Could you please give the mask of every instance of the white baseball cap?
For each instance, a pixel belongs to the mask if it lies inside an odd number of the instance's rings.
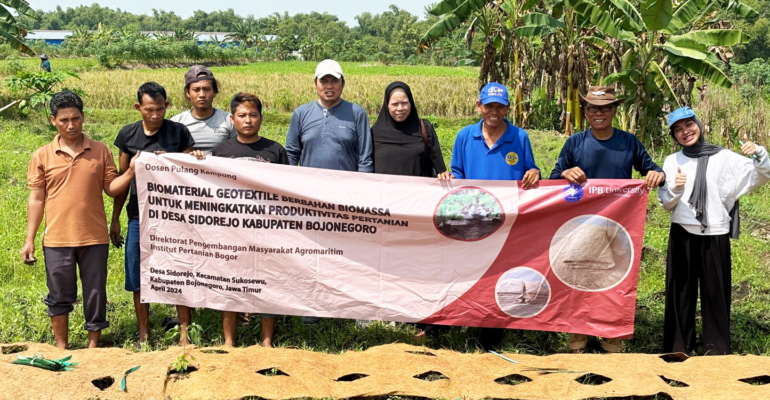
[[[333,60],[329,59],[325,59],[319,63],[316,69],[315,74],[315,78],[321,78],[328,75],[331,75],[338,79],[343,76],[343,72],[341,67],[339,63]]]

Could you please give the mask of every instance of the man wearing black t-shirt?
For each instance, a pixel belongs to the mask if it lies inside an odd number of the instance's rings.
[[[213,156],[242,159],[261,162],[288,164],[288,158],[284,147],[275,141],[259,136],[262,120],[262,105],[260,99],[254,94],[241,92],[236,94],[231,101],[231,120],[237,132],[237,137],[225,141],[216,146],[212,152]]]
[[[275,141],[259,136],[262,120],[262,103],[258,97],[250,93],[237,93],[231,101],[230,108],[231,113],[230,118],[237,132],[237,137],[226,140],[215,147],[212,152],[214,156],[288,165],[288,158],[284,147]],[[237,312],[222,312],[225,346],[233,346],[235,341],[237,322]],[[272,347],[272,342],[276,320],[276,316],[262,313],[261,318],[262,342],[263,347]],[[200,151],[196,151],[192,154],[199,158],[206,157]]]
[[[188,129],[185,125],[164,119],[167,105],[165,88],[154,82],[144,83],[138,90],[135,108],[142,114],[142,120],[125,126],[121,129],[114,143],[119,150],[119,166],[121,174],[129,168],[130,159],[139,151],[148,151],[158,153],[191,152],[195,143]],[[129,220],[125,254],[125,289],[133,293],[134,304],[137,317],[140,343],[146,340],[149,327],[149,304],[141,302],[140,290],[139,212],[138,207],[136,179],[131,181],[129,202],[126,209]],[[110,238],[115,247],[122,247],[123,241],[121,235],[120,216],[128,191],[114,198]],[[180,345],[187,342],[186,326],[190,322],[179,319],[182,327]]]

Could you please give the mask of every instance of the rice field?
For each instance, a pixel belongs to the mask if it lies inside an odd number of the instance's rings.
[[[383,101],[384,90],[392,81],[401,80],[410,85],[421,114],[440,117],[469,117],[475,115],[475,102],[478,95],[475,68],[428,67],[424,66],[408,67],[342,63],[346,81],[343,98],[360,105],[370,114],[376,115]],[[215,102],[215,107],[227,110],[231,96],[239,91],[254,92],[262,101],[266,111],[290,112],[300,105],[318,99],[313,84],[315,63],[305,62],[268,62],[237,66],[211,68],[218,80],[220,93]],[[185,68],[125,70],[117,69],[111,70],[95,67],[84,67],[84,71],[79,73],[80,79],[70,78],[64,83],[69,87],[80,87],[87,93],[86,108],[123,110],[131,109],[136,101],[136,91],[141,84],[153,80],[166,88],[171,108],[170,113],[174,114],[188,108],[189,104],[183,95]],[[6,89],[0,89],[0,97],[12,97]],[[54,69],[57,60],[53,60]]]

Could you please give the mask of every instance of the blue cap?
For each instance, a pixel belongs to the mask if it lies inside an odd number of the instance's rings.
[[[668,127],[671,128],[676,122],[684,119],[696,117],[696,115],[692,109],[688,107],[682,107],[675,110],[668,115]]]
[[[496,82],[491,82],[486,85],[481,91],[479,101],[484,105],[494,102],[500,103],[504,105],[509,105],[509,97],[507,89],[504,85]]]

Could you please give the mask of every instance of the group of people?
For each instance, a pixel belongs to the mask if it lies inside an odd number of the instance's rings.
[[[541,177],[527,132],[506,120],[510,107],[506,86],[492,82],[483,87],[475,106],[482,120],[461,130],[455,140],[450,168],[445,167],[437,133],[428,120],[421,119],[409,85],[395,81],[387,87],[378,117],[372,127],[364,109],[342,98],[346,80],[339,63],[325,59],[316,67],[314,85],[319,99],[298,107],[292,115],[285,146],[259,135],[263,120],[261,100],[252,93],[238,93],[231,98],[229,113],[212,107],[220,89],[214,74],[205,66],[195,65],[184,74],[184,91],[192,109],[165,120],[168,103],[165,88],[151,81],[138,88],[136,108],[142,119],[121,129],[114,142],[119,152],[117,169],[109,147],[83,134],[83,102],[76,94],[66,91],[55,94],[50,102],[50,121],[60,134],[33,154],[28,171],[30,189],[27,238],[20,255],[25,263],[35,263],[35,236],[45,214],[43,249],[49,292],[45,298],[57,346],[68,347],[68,316],[77,297],[76,267],[80,269],[88,347],[97,347],[101,330],[109,326],[106,316],[107,245],[125,246],[125,290],[133,292],[140,342],[146,341],[149,333],[149,304],[141,302],[140,281],[139,217],[134,162],[141,152],[189,153],[200,159],[212,156],[348,171],[416,176],[443,179],[520,180],[524,190],[536,186]],[[745,157],[705,141],[703,127],[692,109],[684,107],[669,114],[669,133],[682,150],[667,157],[662,168],[655,164],[640,141],[633,135],[612,126],[619,102],[613,87],[591,87],[580,97],[589,128],[568,138],[549,179],[564,179],[573,185],[582,185],[589,179],[631,179],[633,169],[645,177],[646,188],[658,190],[659,203],[672,213],[667,263],[664,350],[691,353],[695,347],[695,307],[701,286],[704,348],[711,354],[730,353],[730,238],[738,235],[738,197],[770,180],[770,164],[767,151],[744,138],[741,150]],[[239,315],[233,312],[222,312],[225,345],[234,346]],[[277,316],[261,314],[262,346],[271,347]],[[191,322],[191,309],[177,305],[182,345],[187,341],[186,328]],[[493,347],[501,340],[503,329],[485,329],[481,341],[485,348]],[[585,335],[570,334],[569,349],[582,353],[589,340]],[[114,198],[111,225],[107,227],[102,192]],[[608,353],[622,351],[621,340],[607,337],[601,344]],[[124,242],[121,232],[120,216],[127,197],[128,232]],[[306,324],[319,319],[305,317]]]

